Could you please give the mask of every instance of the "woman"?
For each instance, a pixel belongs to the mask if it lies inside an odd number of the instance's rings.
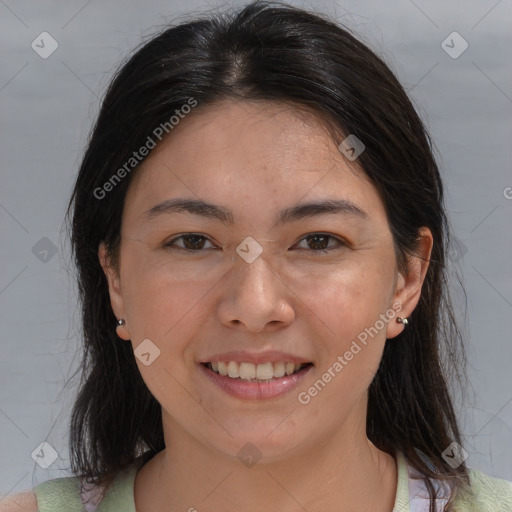
[[[445,260],[448,237],[442,185],[425,128],[396,78],[379,58],[344,29],[324,18],[286,5],[257,2],[232,15],[209,17],[170,28],[140,48],[118,72],[106,95],[79,172],[69,210],[83,312],[84,380],[73,411],[70,442],[73,476],[37,485],[24,510],[122,512],[308,510],[364,512],[512,511],[512,484],[467,468],[458,425],[442,368],[458,363],[464,356],[447,293]]]

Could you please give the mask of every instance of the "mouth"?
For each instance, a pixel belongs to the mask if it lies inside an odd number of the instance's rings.
[[[299,383],[313,367],[313,363],[297,363],[286,361],[270,363],[270,362],[257,364],[249,362],[225,361],[200,362],[201,367],[208,378],[229,394],[243,399],[260,399],[276,397],[289,391]]]
[[[283,362],[256,364],[248,362],[243,362],[239,363],[235,361],[217,362],[213,362],[201,363],[207,368],[216,374],[236,380],[243,381],[261,383],[269,383],[276,379],[282,378],[286,376],[294,375],[306,367],[312,365],[312,363],[303,363]]]

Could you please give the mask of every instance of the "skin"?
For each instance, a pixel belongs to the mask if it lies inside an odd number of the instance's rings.
[[[417,305],[433,242],[429,229],[422,229],[418,257],[409,257],[407,271],[398,272],[392,238],[381,197],[354,162],[348,161],[315,116],[286,104],[230,101],[190,113],[139,167],[128,190],[123,214],[119,269],[112,265],[102,244],[98,255],[108,280],[112,307],[117,317],[127,321],[117,334],[135,347],[148,338],[160,349],[160,355],[149,367],[136,360],[146,385],[161,405],[166,448],[139,470],[135,483],[135,503],[138,512],[217,511],[316,511],[389,512],[394,506],[398,472],[394,457],[377,449],[365,435],[368,388],[380,362],[386,339],[389,344],[405,327],[392,319],[306,406],[298,403],[297,394],[309,388],[348,349],[355,338],[398,302],[401,317],[408,317]],[[197,363],[216,353],[234,350],[290,352],[313,362],[315,366],[296,389],[277,398],[247,401],[227,394],[204,377]],[[232,211],[233,225],[187,213],[164,214],[146,222],[143,213],[162,201],[179,197],[200,199]],[[327,199],[348,199],[366,213],[366,218],[351,214],[322,214],[281,225],[275,224],[279,210],[301,203]],[[235,248],[250,235],[264,250],[250,265],[237,254]],[[183,238],[167,248],[163,245],[186,232],[204,235],[199,252],[181,250]],[[250,441],[263,457],[249,469],[238,459],[237,452]],[[325,232],[334,236],[322,245],[304,237]],[[328,253],[317,252],[328,244]]]

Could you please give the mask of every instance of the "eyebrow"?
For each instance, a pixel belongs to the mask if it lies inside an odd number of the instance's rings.
[[[368,214],[362,209],[354,203],[346,199],[338,199],[336,200],[323,200],[305,203],[300,203],[291,207],[281,210],[278,215],[277,225],[288,223],[319,215],[328,214],[340,214],[354,216],[363,219],[368,219]],[[149,221],[163,214],[180,213],[187,213],[220,221],[224,224],[231,225],[234,223],[233,214],[226,208],[200,200],[183,198],[176,198],[163,201],[149,209],[144,214],[144,218]]]

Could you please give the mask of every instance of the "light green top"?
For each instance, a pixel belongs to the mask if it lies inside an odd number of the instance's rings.
[[[492,477],[476,470],[470,469],[470,479],[474,494],[474,498],[460,496],[454,507],[454,512],[512,512],[512,482]],[[77,477],[65,477],[44,482],[34,488],[37,499],[39,512],[82,512],[86,510],[80,497],[80,485]],[[140,464],[135,463],[119,473],[105,495],[95,512],[136,512],[134,498],[134,480]],[[419,500],[410,494],[410,489],[417,489],[418,481],[410,478],[411,471],[403,454],[399,451],[397,455],[398,479],[394,508],[392,512],[423,512],[429,509],[425,507],[429,500]]]

